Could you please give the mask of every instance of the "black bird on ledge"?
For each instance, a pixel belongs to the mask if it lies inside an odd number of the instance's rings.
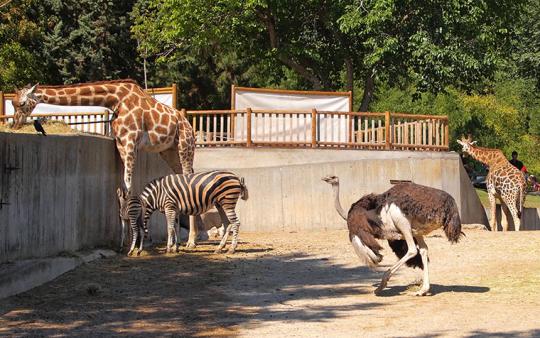
[[[35,119],[33,123],[34,127],[36,131],[41,133],[45,136],[47,135],[41,123],[40,119]]]

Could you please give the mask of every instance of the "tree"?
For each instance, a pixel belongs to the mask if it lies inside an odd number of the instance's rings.
[[[29,19],[31,1],[14,1],[9,3],[5,3],[0,10],[0,66],[0,90],[7,91],[11,91],[16,87],[22,86],[32,81],[38,81],[43,79],[44,75],[39,67],[40,61],[39,55],[33,51],[40,49],[41,33],[38,26]]]
[[[373,96],[376,81],[397,81],[417,83],[419,91],[439,91],[451,83],[460,88],[469,89],[482,79],[491,77],[502,54],[508,51],[508,42],[513,30],[513,14],[521,8],[521,1],[480,2],[464,1],[406,1],[386,0],[376,1],[272,0],[222,0],[211,2],[200,0],[150,0],[139,2],[134,15],[135,24],[133,32],[145,50],[167,59],[177,51],[188,55],[203,48],[218,53],[236,52],[248,63],[255,65],[265,62],[283,65],[296,73],[310,89],[353,89],[355,79],[362,79],[363,97],[360,110],[366,110]]]

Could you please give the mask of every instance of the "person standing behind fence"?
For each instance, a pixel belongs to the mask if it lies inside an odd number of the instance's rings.
[[[508,161],[519,170],[521,171],[524,165],[523,164],[519,159],[518,161],[518,155],[517,151],[513,151],[511,155],[512,157],[513,158]]]

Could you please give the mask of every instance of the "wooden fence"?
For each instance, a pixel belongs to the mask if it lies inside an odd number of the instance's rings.
[[[213,110],[187,111],[186,114],[194,129],[197,145],[202,147],[217,146],[239,146],[254,147],[259,146],[329,148],[381,149],[448,151],[449,143],[448,117],[444,116],[420,115],[395,113],[331,112],[313,110],[309,111],[288,110]]]
[[[214,110],[182,111],[192,125],[195,133],[197,147],[243,146],[248,147],[266,146],[271,147],[295,147],[360,149],[414,150],[447,151],[449,146],[448,116],[404,114],[400,113],[334,112],[311,110],[253,110],[249,108],[245,110]],[[80,131],[96,133],[110,135],[109,112],[97,113],[32,114],[31,118],[45,116],[52,120],[62,120],[77,127]],[[0,120],[13,118],[11,116],[0,116]]]

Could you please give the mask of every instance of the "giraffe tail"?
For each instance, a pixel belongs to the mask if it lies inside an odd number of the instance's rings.
[[[517,214],[518,212],[518,217],[521,221],[523,211],[525,196],[526,195],[524,192],[526,188],[527,187],[522,187],[524,188],[520,189],[520,198],[518,202],[518,204],[519,202]]]

